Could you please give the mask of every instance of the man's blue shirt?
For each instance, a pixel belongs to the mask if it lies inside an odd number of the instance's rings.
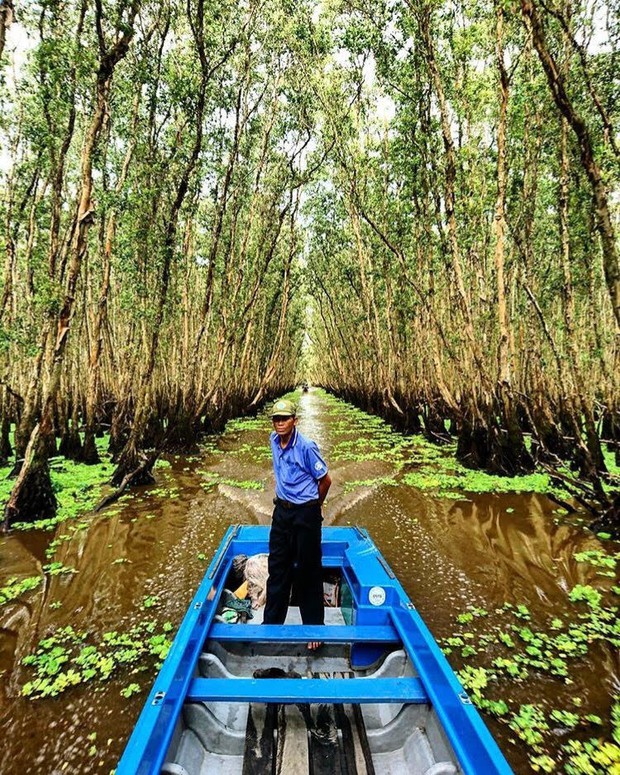
[[[289,441],[283,450],[280,444],[278,435],[273,431],[270,437],[273,462],[276,483],[276,494],[278,498],[299,504],[318,499],[319,495],[318,486],[318,481],[326,475],[328,471],[327,466],[320,453],[317,444],[313,441],[303,436],[295,427]]]

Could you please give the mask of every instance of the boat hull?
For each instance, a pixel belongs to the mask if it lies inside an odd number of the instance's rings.
[[[228,530],[191,605],[120,762],[117,775],[164,772],[173,775],[268,772],[417,773],[427,775],[511,773],[510,768],[411,601],[366,532],[357,528],[323,528],[323,568],[340,577],[340,606],[326,609],[326,626],[302,625],[297,607],[291,606],[285,625],[261,625],[262,609],[246,624],[225,624],[217,616],[219,601],[230,575],[234,556],[264,553],[268,548],[268,527],[236,526]],[[324,644],[317,654],[308,651],[307,642],[319,639]]]

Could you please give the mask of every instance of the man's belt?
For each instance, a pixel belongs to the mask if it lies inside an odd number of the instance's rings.
[[[311,500],[301,503],[296,503],[292,502],[276,497],[273,500],[274,505],[279,505],[284,508],[289,509],[308,506],[313,505],[317,505],[320,503],[319,499],[315,499]]]

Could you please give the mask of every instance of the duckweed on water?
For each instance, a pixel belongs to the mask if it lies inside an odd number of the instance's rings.
[[[459,464],[454,460],[442,460],[438,459],[434,461],[438,470],[429,470],[408,472],[402,476],[403,483],[425,491],[435,491],[441,497],[445,497],[445,492],[460,490],[471,493],[512,493],[533,492],[543,494],[553,493],[566,498],[566,494],[554,488],[548,475],[541,473],[535,473],[523,476],[504,477],[488,474],[484,472],[467,469]],[[444,472],[448,468],[450,473]]]
[[[228,421],[225,427],[225,433],[236,433],[257,430],[268,430],[272,427],[269,418],[263,415],[260,415],[255,417],[246,417],[236,418]]]
[[[126,687],[123,688],[120,693],[122,697],[128,698],[136,694],[140,693],[141,689],[139,684],[135,683],[131,683]]]
[[[227,455],[238,456],[249,455],[255,462],[262,461],[271,460],[271,448],[267,445],[242,444],[242,445],[235,449],[229,451]]]
[[[263,482],[255,480],[236,480],[228,478],[222,478],[219,482],[220,484],[247,490],[251,490],[264,491],[265,487]]]
[[[153,670],[159,669],[171,645],[169,635],[174,627],[167,621],[159,631],[156,622],[144,622],[132,628],[127,633],[105,632],[99,644],[90,644],[88,632],[74,630],[72,626],[57,629],[52,635],[41,640],[35,652],[22,660],[23,664],[34,671],[35,677],[22,686],[22,695],[34,699],[56,696],[74,686],[93,681],[104,681],[127,667],[131,667],[131,674],[148,670],[150,662]]]
[[[587,741],[568,739],[561,749],[562,763],[555,760],[544,752],[547,741],[574,734],[576,730],[599,734],[603,720],[597,714],[576,712],[583,704],[582,698],[572,697],[573,707],[554,708],[545,703],[516,704],[512,698],[496,697],[499,692],[536,676],[552,677],[568,686],[572,683],[571,670],[576,663],[582,664],[592,643],[600,641],[616,651],[620,646],[620,624],[617,607],[603,605],[603,595],[588,585],[576,585],[569,594],[569,600],[575,604],[575,619],[566,622],[554,616],[545,627],[535,628],[530,624],[531,616],[526,606],[506,604],[494,613],[508,618],[506,624],[489,627],[487,622],[482,623],[487,614],[486,610],[472,607],[457,617],[459,626],[478,628],[480,632],[460,632],[442,642],[445,654],[457,653],[462,660],[475,656],[476,665],[465,665],[457,674],[477,706],[508,724],[518,739],[531,749],[530,763],[534,771],[553,772],[562,764],[565,773],[585,775],[620,771],[620,702],[615,700],[610,713],[612,740],[594,739]]]
[[[20,579],[13,577],[9,579],[4,586],[0,588],[0,605],[5,604],[17,599],[26,593],[40,587],[44,579],[44,575],[39,576],[33,576]],[[53,576],[78,573],[75,568],[68,567],[59,562],[53,562],[43,566],[43,573],[47,575]]]
[[[397,486],[398,482],[392,477],[378,477],[373,479],[350,481],[345,482],[344,487],[344,492],[348,493],[360,487],[368,487],[375,488],[381,486]]]
[[[256,480],[238,480],[230,478],[226,478],[215,472],[205,471],[198,472],[202,477],[201,486],[207,491],[218,485],[225,485],[241,489],[262,491],[266,488],[264,482]]]
[[[597,567],[607,569],[599,574],[614,578],[616,565],[620,559],[620,553],[610,555],[600,550],[589,550],[572,555],[573,559],[580,563],[587,563]]]
[[[37,588],[43,583],[43,576],[34,576],[21,579],[14,577],[10,578],[4,586],[0,588],[0,605],[15,600],[25,593]]]
[[[504,477],[466,468],[456,460],[456,443],[437,445],[420,435],[406,436],[396,431],[378,416],[370,415],[328,394],[322,393],[337,419],[331,425],[339,433],[349,433],[353,437],[339,441],[332,450],[331,458],[335,461],[350,461],[381,460],[394,464],[397,473],[402,472],[400,479],[402,483],[440,497],[455,500],[464,499],[464,493],[528,493],[551,494],[563,498],[567,497],[566,492],[556,487],[546,472],[535,472],[526,476]]]
[[[107,462],[91,466],[61,459],[57,459],[50,472],[52,484],[58,503],[56,516],[29,522],[13,523],[12,528],[18,530],[30,530],[34,529],[51,530],[59,524],[68,520],[74,519],[84,513],[92,510],[101,498],[101,489],[112,473],[112,466]],[[7,478],[11,467],[0,468],[0,507],[4,507],[16,480]]]

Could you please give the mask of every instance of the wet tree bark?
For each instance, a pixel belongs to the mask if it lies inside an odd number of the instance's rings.
[[[8,390],[5,385],[1,388],[0,427],[0,466],[7,466],[13,454],[10,438],[11,415],[10,414],[10,402]]]

